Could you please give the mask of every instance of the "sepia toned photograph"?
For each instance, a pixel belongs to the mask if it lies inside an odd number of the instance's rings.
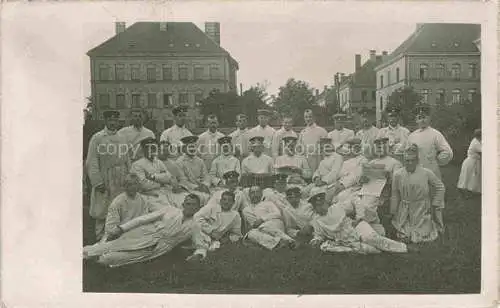
[[[82,291],[88,293],[276,294],[479,294],[481,290],[482,197],[483,193],[481,67],[481,24],[469,23],[318,22],[308,21],[269,23],[203,21],[121,21],[85,24],[81,56],[85,59],[82,87],[84,106],[82,158]]]

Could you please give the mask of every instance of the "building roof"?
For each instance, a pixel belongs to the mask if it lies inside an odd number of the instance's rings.
[[[372,86],[370,85],[376,86],[376,78],[375,67],[380,64],[381,64],[381,60],[380,56],[377,56],[376,60],[367,60],[358,70],[351,74],[347,76],[346,80],[342,84],[341,82],[341,87],[349,84],[356,85],[360,85]]]
[[[419,25],[414,33],[413,33],[386,58],[382,64],[389,63],[403,54],[416,53],[475,53],[480,52],[474,42],[480,36],[481,26],[478,24],[463,24],[429,23]]]
[[[160,31],[160,22],[137,22],[126,28],[124,32],[119,33],[91,50],[87,53],[90,57],[101,56],[109,56],[130,55],[146,53],[209,53],[227,55],[235,62],[228,52],[216,43],[192,22],[167,22],[166,31]]]

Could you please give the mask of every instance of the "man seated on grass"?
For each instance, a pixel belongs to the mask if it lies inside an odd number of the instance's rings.
[[[243,214],[244,218],[251,229],[245,237],[249,240],[271,250],[277,247],[285,247],[296,248],[296,241],[285,233],[285,226],[280,211],[273,202],[263,200],[262,188],[253,185],[249,190],[249,196],[250,202],[243,210]]]
[[[312,205],[301,198],[301,190],[299,186],[289,186],[286,190],[286,197],[284,201],[278,200],[273,203],[280,209],[285,226],[286,232],[289,235],[294,238],[298,236],[300,231],[307,227],[313,218],[314,214]]]
[[[378,213],[378,207],[382,205],[389,200],[390,196],[391,179],[395,171],[402,167],[399,161],[388,155],[388,138],[377,138],[374,142],[375,147],[374,152],[376,157],[362,166],[363,172],[360,181],[361,185],[361,189],[347,198],[340,202],[333,204],[345,210],[347,215],[353,215],[357,221],[363,220],[370,224],[380,235],[385,235],[385,230],[381,223]]]
[[[343,157],[339,154],[335,152],[335,149],[331,138],[320,138],[320,147],[321,155],[324,157],[321,161],[317,169],[314,173],[312,177],[312,183],[307,186],[303,191],[303,197],[308,198],[311,190],[315,187],[321,187],[332,188],[335,183],[338,179],[342,167],[343,161]]]
[[[83,250],[84,259],[92,259],[101,264],[112,267],[117,267],[125,265],[147,261],[156,258],[169,252],[178,245],[190,239],[196,249],[202,249],[204,246],[201,235],[201,226],[193,219],[193,215],[200,209],[200,200],[198,196],[194,194],[190,194],[185,198],[182,209],[168,206],[152,213],[135,218],[118,226],[109,233],[108,241],[104,242],[100,242],[91,246],[85,246]]]
[[[229,136],[225,136],[218,139],[218,141],[220,148],[221,154],[212,161],[210,171],[210,177],[211,185],[218,187],[224,185],[223,176],[226,172],[233,171],[237,172],[240,175],[241,171],[240,161],[235,157],[233,153],[232,138]]]
[[[150,197],[150,199],[157,199],[165,205],[171,205],[180,208],[186,194],[182,194],[179,188],[179,184],[176,179],[167,170],[162,161],[157,158],[159,150],[156,140],[152,138],[147,138],[140,142],[143,150],[144,156],[133,163],[130,172],[134,174],[138,177],[142,193]]]
[[[235,193],[225,190],[221,196],[220,201],[214,204],[204,206],[201,210],[196,213],[193,217],[201,224],[201,235],[203,247],[198,249],[194,252],[193,257],[198,255],[205,259],[207,251],[212,251],[219,248],[221,244],[238,241],[242,238],[241,227],[241,217],[238,211],[233,208],[235,201]]]
[[[139,180],[136,174],[128,174],[125,179],[125,192],[120,194],[113,200],[108,209],[105,226],[105,234],[101,241],[106,242],[110,234],[115,234],[119,225],[127,222],[135,218],[146,214],[151,213],[160,208],[158,204],[150,202],[148,198],[138,192],[140,188]]]
[[[347,217],[343,209],[329,205],[325,200],[325,192],[318,192],[309,199],[316,214],[311,223],[311,228],[307,231],[312,232],[313,237],[310,243],[313,247],[318,247],[322,250],[328,252],[353,252],[365,254],[385,252],[404,253],[415,250],[413,248],[403,243],[392,240],[380,235],[365,221],[355,221]]]
[[[297,142],[298,138],[293,136],[287,136],[282,138],[283,148],[283,155],[279,156],[275,159],[274,165],[274,169],[277,170],[281,168],[287,167],[290,169],[288,182],[291,184],[296,184],[305,185],[308,180],[309,182],[312,176],[312,172],[310,168],[307,160],[305,156],[296,154]]]
[[[282,172],[275,174],[272,176],[273,180],[273,187],[265,188],[263,191],[263,198],[268,201],[275,202],[276,198],[277,199],[285,200],[285,193],[287,186],[288,175],[285,173],[280,173]]]
[[[160,142],[160,148],[159,152],[158,157],[163,163],[168,171],[176,181],[178,184],[177,188],[175,186],[171,189],[176,193],[184,191],[188,191],[190,186],[188,181],[184,174],[181,170],[177,162],[178,157],[176,155],[177,150],[176,146],[169,143],[169,142],[165,140]]]

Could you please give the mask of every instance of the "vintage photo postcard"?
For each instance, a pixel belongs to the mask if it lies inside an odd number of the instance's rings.
[[[370,307],[495,307],[497,298],[497,112],[497,8],[494,2],[185,2],[10,2],[2,6],[2,303],[7,307],[157,307],[284,306],[306,305]]]

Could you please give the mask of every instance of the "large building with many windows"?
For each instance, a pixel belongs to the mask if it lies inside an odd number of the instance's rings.
[[[470,24],[418,24],[414,33],[389,55],[383,57],[383,62],[375,68],[377,82],[376,103],[377,120],[379,120],[390,95],[397,89],[407,86],[411,87],[421,95],[423,101],[430,104],[435,104],[439,103],[450,104],[466,99],[472,100],[473,96],[480,93],[480,53],[478,41],[480,34],[480,25]]]
[[[92,99],[96,107],[95,117],[102,118],[102,111],[112,109],[121,111],[121,121],[125,120],[131,108],[142,108],[150,114],[149,126],[158,132],[172,125],[173,119],[171,111],[174,106],[184,105],[189,107],[189,126],[194,127],[200,124],[200,120],[197,103],[214,91],[226,92],[237,91],[237,77],[238,63],[229,53],[220,46],[220,24],[216,22],[205,22],[205,33],[191,22],[137,22],[127,28],[124,22],[116,22],[116,35],[89,51],[91,70],[91,87]]]

